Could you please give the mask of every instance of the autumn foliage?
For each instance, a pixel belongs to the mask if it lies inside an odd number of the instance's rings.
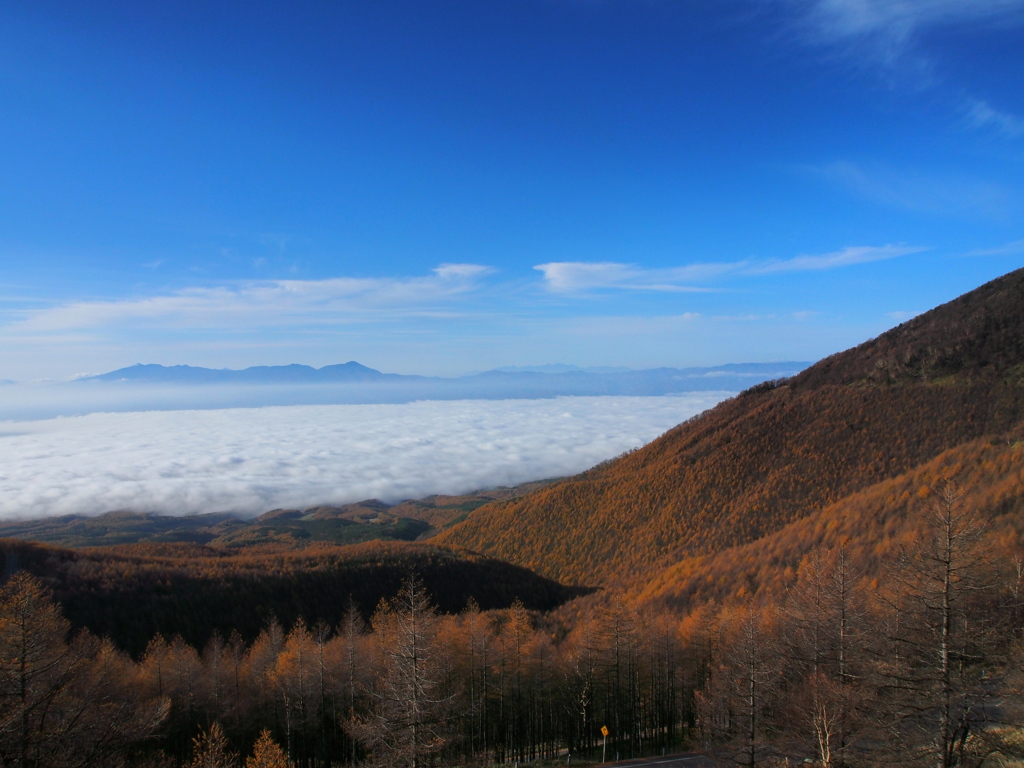
[[[1021,269],[860,346],[824,360],[790,380],[747,392],[681,425],[640,450],[521,498],[485,505],[435,539],[514,562],[564,582],[617,587],[651,578],[685,558],[707,556],[757,541],[872,486],[906,475],[950,450],[982,438],[1013,442],[1024,438],[1024,273]]]
[[[428,544],[380,543],[341,547],[227,549],[187,545],[151,545],[76,551],[3,540],[0,573],[12,574],[0,590],[0,766],[313,767],[355,764],[416,768],[591,759],[653,755],[672,749],[700,749],[722,765],[913,766],[976,768],[1024,759],[1024,271],[1020,270],[789,380],[755,388],[672,430],[647,447],[569,479],[483,505]],[[602,589],[573,591],[521,568]]]

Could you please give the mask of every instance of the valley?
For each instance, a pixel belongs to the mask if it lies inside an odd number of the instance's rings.
[[[0,2],[0,768],[1024,768],[1024,87],[1024,0],[373,0],[369,2],[189,0]]]
[[[1024,700],[1018,694],[1024,605],[1024,280],[1021,269],[788,378],[758,384],[675,427],[649,444],[574,476],[453,496],[269,511],[249,521],[217,513],[182,517],[126,512],[4,523],[1,543],[0,642],[12,647],[18,614],[41,623],[20,637],[49,643],[45,652],[76,659],[76,683],[64,692],[69,714],[102,664],[116,665],[104,694],[117,709],[151,721],[152,743],[127,734],[109,752],[170,767],[222,748],[248,749],[264,726],[302,766],[351,762],[387,752],[391,730],[408,717],[434,735],[410,747],[426,765],[551,760],[567,752],[596,759],[608,727],[615,754],[636,758],[689,746],[721,764],[768,765],[796,759],[851,766],[956,753],[959,766],[1019,759]],[[87,732],[28,719],[25,728],[40,756],[67,737],[98,749]],[[54,696],[51,678],[39,668],[38,696]],[[409,715],[411,690],[431,703]],[[936,667],[935,658],[956,652],[958,667]],[[820,734],[827,733],[840,762],[830,763]]]

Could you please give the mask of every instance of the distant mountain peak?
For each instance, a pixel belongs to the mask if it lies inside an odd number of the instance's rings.
[[[635,370],[627,367],[605,366],[593,366],[583,367],[573,364],[554,363],[550,364],[517,366],[501,366],[493,369],[494,372],[509,373],[541,373],[550,374],[573,373],[595,373],[600,374],[629,372]]]
[[[365,381],[381,379],[388,375],[353,361],[342,364],[325,366],[319,369],[306,365],[295,363],[278,366],[253,366],[243,369],[215,369],[185,365],[137,364],[100,375],[88,377],[81,381],[129,381],[159,383],[240,383],[263,384],[298,383],[330,383],[342,381]]]

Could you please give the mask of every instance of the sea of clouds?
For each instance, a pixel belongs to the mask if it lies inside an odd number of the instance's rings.
[[[280,506],[296,508],[377,498],[391,502],[438,493],[457,493],[574,473],[646,443],[678,423],[716,404],[730,393],[712,392],[670,397],[564,397],[540,400],[503,400],[425,401],[401,404],[303,405],[221,409],[101,413],[26,421],[0,421],[0,518],[29,518],[75,513],[94,514],[120,509],[176,514],[228,511],[251,516]]]

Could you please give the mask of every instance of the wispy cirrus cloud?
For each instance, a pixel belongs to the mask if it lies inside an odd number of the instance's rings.
[[[803,255],[781,260],[749,260],[701,263],[671,268],[645,268],[637,265],[612,262],[553,262],[534,266],[543,274],[546,289],[555,293],[578,294],[606,290],[681,292],[695,292],[713,290],[708,287],[694,284],[728,276],[765,275],[779,273],[826,270],[885,260],[924,251],[923,246],[890,245],[881,246],[856,246],[825,254]]]
[[[946,68],[935,65],[956,55],[950,47],[934,45],[927,34],[934,31],[951,32],[958,35],[997,29],[1013,29],[1024,26],[1024,0],[776,0],[773,5],[788,16],[788,26],[803,44],[826,51],[858,69],[877,71],[891,84],[902,83],[914,88],[939,86],[945,77],[940,74]],[[982,101],[971,99],[978,104],[972,118],[980,125],[997,126],[1003,135],[1016,135],[1017,123],[1014,116],[999,112]],[[959,98],[953,97],[950,110],[957,111]]]
[[[800,18],[804,29],[817,42],[830,44],[869,40],[874,41],[890,53],[906,44],[914,34],[928,28],[958,24],[1016,24],[1024,20],[1024,0],[781,0],[784,4],[794,9]]]
[[[986,100],[972,99],[967,102],[966,111],[966,122],[969,127],[984,130],[994,130],[997,134],[1007,138],[1016,138],[1024,135],[1024,119],[1012,114],[995,109]]]
[[[771,261],[751,265],[746,271],[750,274],[766,274],[786,272],[815,271],[845,267],[891,259],[929,250],[922,246],[890,245],[882,246],[854,246],[830,253],[815,255],[802,255],[787,260]]]
[[[915,310],[898,310],[896,311],[888,312],[887,316],[899,322],[902,322],[913,318],[921,314],[921,311]]]
[[[673,268],[646,268],[635,265],[615,262],[551,262],[533,267],[542,273],[547,288],[553,292],[568,293],[605,289],[625,289],[641,291],[696,292],[708,290],[690,284],[732,271],[736,265],[725,263],[709,263],[690,265]]]
[[[477,289],[482,278],[493,271],[490,267],[474,264],[442,264],[428,275],[396,278],[359,278],[343,277],[319,280],[283,280],[249,281],[210,287],[191,287],[164,295],[103,301],[79,301],[41,309],[23,310],[6,329],[7,333],[22,334],[47,333],[132,325],[171,325],[178,328],[276,327],[299,324],[351,322],[363,319],[424,315],[444,310],[455,299]]]

